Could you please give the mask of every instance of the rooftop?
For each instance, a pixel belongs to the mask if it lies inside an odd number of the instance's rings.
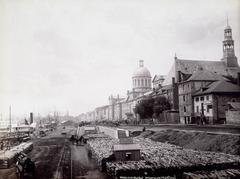
[[[220,80],[222,81],[218,81],[214,82],[207,86],[205,90],[199,90],[193,95],[196,96],[205,94],[216,93],[239,93],[240,95],[240,86],[237,85],[226,81]]]
[[[119,151],[132,150],[140,150],[140,145],[138,144],[117,144],[113,146],[113,150],[115,151]]]

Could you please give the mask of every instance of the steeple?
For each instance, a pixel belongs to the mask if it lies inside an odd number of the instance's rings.
[[[237,57],[235,56],[234,47],[234,40],[232,38],[232,30],[230,26],[229,27],[228,17],[227,20],[227,25],[225,29],[224,30],[223,50],[223,56],[222,61],[224,61],[225,62],[227,67],[238,67]]]

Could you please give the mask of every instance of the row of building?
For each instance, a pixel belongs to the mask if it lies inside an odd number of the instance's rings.
[[[134,72],[132,76],[132,90],[127,91],[127,97],[114,96],[110,96],[108,105],[98,107],[91,111],[80,115],[82,120],[113,120],[136,119],[137,115],[134,113],[134,109],[137,103],[141,102],[145,98],[151,96],[151,97],[164,96],[170,101],[171,106],[171,110],[167,111],[168,117],[164,119],[166,122],[181,123],[185,124],[190,123],[197,123],[201,119],[203,123],[224,123],[228,122],[235,123],[240,123],[240,69],[234,49],[234,41],[232,37],[232,28],[227,23],[227,27],[224,29],[223,52],[223,57],[218,61],[192,60],[180,59],[175,55],[172,67],[167,75],[155,75],[153,79],[148,69],[144,65],[144,60],[139,60],[139,66]]]

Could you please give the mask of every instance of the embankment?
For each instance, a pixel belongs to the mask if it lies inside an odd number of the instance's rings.
[[[204,151],[222,152],[224,153],[236,155],[240,155],[240,135],[225,134],[204,132],[194,131],[186,131],[178,130],[166,129],[168,130],[156,131],[158,132],[150,131],[146,131],[140,134],[141,136],[149,138],[153,140],[153,141],[157,141],[165,143],[165,142],[168,143],[180,146],[185,148]],[[140,132],[136,131],[132,133],[138,134]]]

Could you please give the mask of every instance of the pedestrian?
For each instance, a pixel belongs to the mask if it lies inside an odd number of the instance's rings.
[[[0,148],[2,151],[4,146],[3,142],[1,142],[0,147]]]

